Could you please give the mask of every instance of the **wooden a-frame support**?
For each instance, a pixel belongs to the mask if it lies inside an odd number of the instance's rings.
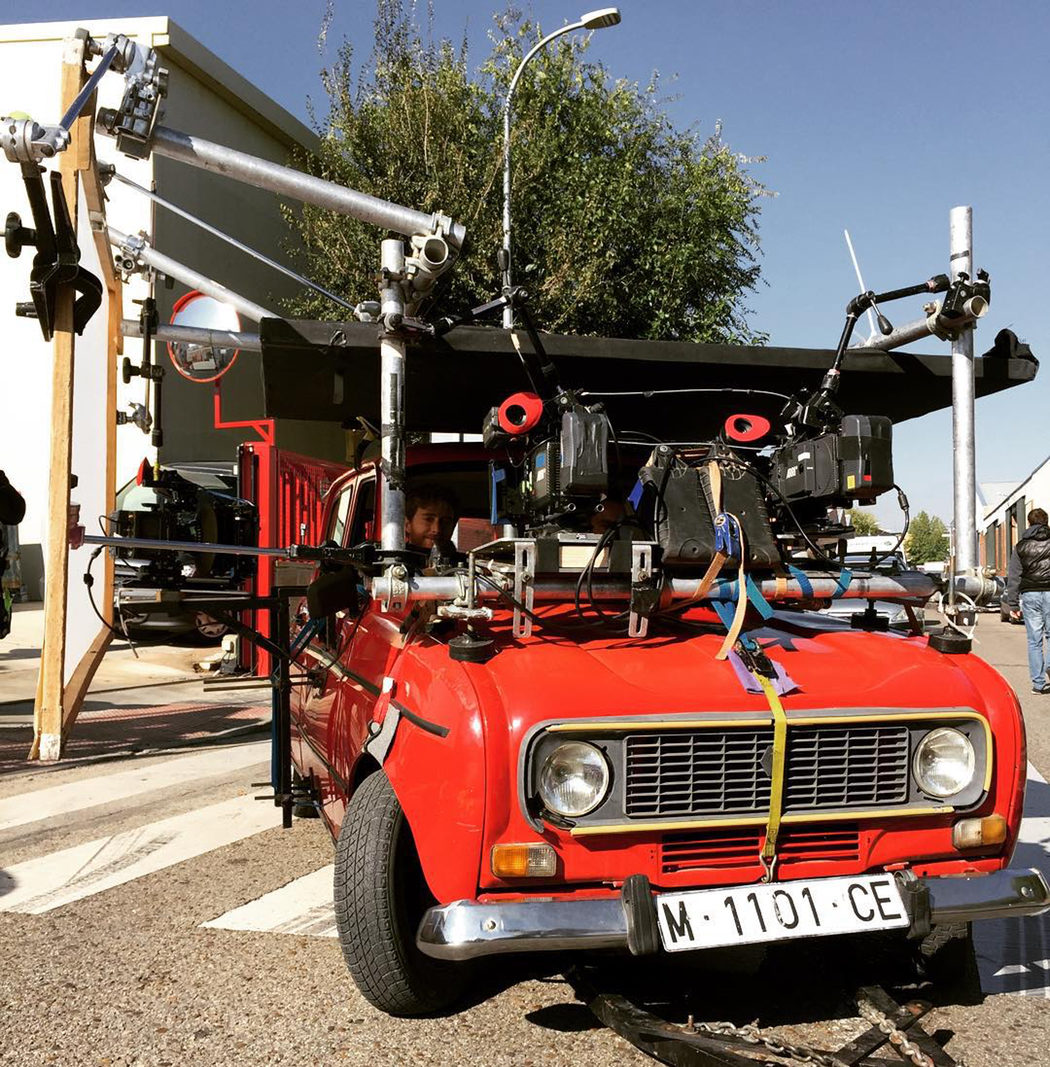
[[[43,647],[34,713],[34,739],[28,758],[52,761],[60,759],[65,740],[77,716],[92,679],[113,636],[109,627],[103,626],[66,684],[64,674],[68,580],[68,536],[71,483],[75,338],[73,327],[73,290],[67,286],[59,291],[53,341],[52,416]],[[105,223],[104,196],[94,151],[93,128],[96,97],[92,99],[72,127],[70,145],[58,162],[71,219],[76,230],[81,180],[107,291],[107,341],[105,423],[105,509],[108,514],[115,507],[117,358],[122,350],[120,323],[122,311],[121,283],[114,266]],[[85,36],[75,36],[65,42],[61,80],[62,113],[73,103],[85,81]],[[113,623],[113,562],[107,552],[98,601],[105,620]]]

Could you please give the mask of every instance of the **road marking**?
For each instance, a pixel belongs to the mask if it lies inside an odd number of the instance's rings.
[[[258,741],[244,745],[190,755],[182,755],[154,764],[112,774],[77,780],[28,792],[0,800],[0,831],[42,820],[58,818],[67,814],[191,781],[245,768],[268,760],[271,746],[270,741]]]
[[[1050,914],[1022,918],[1008,918],[973,923],[974,939],[982,989],[985,994],[1009,993],[1050,998],[1050,976],[1045,965],[1050,957]],[[1050,880],[1050,785],[1030,762],[1027,769],[1027,785],[1024,814],[1019,831],[1017,846],[1011,864],[1015,867],[1038,869]]]
[[[333,903],[333,887],[334,865],[329,865],[211,920],[201,923],[202,927],[249,931],[273,932],[326,937],[337,937]]]
[[[0,911],[40,914],[147,875],[279,825],[275,808],[250,796],[240,796],[141,827],[72,847],[0,870]]]

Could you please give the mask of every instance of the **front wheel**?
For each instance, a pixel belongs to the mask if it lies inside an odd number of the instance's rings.
[[[380,770],[367,779],[351,797],[337,842],[334,885],[335,910],[339,940],[350,973],[364,997],[377,1008],[393,1016],[418,1016],[446,1009],[460,998],[468,980],[466,965],[431,959],[417,948],[415,937],[423,913],[435,903],[425,882],[407,820],[387,776]]]

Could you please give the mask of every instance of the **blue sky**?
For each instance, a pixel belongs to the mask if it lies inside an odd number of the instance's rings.
[[[669,97],[668,111],[675,123],[708,134],[721,119],[725,142],[742,154],[767,157],[751,170],[777,196],[764,202],[761,226],[763,283],[751,301],[753,324],[778,345],[831,348],[839,335],[844,305],[858,290],[841,232],[849,228],[868,286],[877,290],[907,285],[947,269],[949,208],[957,204],[973,205],[975,263],[992,273],[992,308],[976,334],[976,352],[987,350],[999,328],[1010,326],[1041,357],[1050,358],[1045,262],[1050,242],[1050,71],[1045,54],[1050,31],[1050,5],[1031,0],[991,5],[962,0],[949,5],[896,1],[868,4],[803,0],[793,2],[622,0],[623,24],[595,34],[590,53],[616,76],[644,82],[658,69]],[[186,0],[161,10],[123,1],[46,0],[32,10],[32,20],[167,15],[304,121],[308,96],[323,104],[317,36],[325,0],[208,3]],[[1018,481],[1050,454],[1045,373],[1032,384],[977,403],[977,480]],[[951,520],[951,421],[946,411],[898,427],[895,469],[914,506]],[[494,6],[460,0],[433,0],[436,31],[459,41],[465,32],[480,63]],[[328,48],[346,35],[363,54],[371,46],[372,1],[337,2]],[[600,4],[538,1],[526,6],[548,31]],[[0,22],[27,21],[27,8],[0,0]],[[903,302],[887,309],[895,323],[917,318],[921,307]],[[890,493],[877,514],[892,526],[896,509]],[[948,351],[932,339],[917,350]]]

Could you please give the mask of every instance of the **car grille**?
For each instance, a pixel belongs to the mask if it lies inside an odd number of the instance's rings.
[[[737,728],[633,734],[626,738],[625,812],[629,818],[657,818],[760,814],[768,810],[770,799],[773,728]],[[909,727],[902,724],[859,724],[855,725],[788,727],[784,810],[828,810],[895,805],[908,800]]]
[[[662,874],[678,874],[694,870],[721,869],[758,864],[765,833],[763,829],[754,827],[729,828],[663,834],[660,845],[660,864]],[[810,861],[856,862],[860,857],[860,837],[857,826],[790,827],[782,830],[777,842],[778,867],[782,868],[788,865]]]

